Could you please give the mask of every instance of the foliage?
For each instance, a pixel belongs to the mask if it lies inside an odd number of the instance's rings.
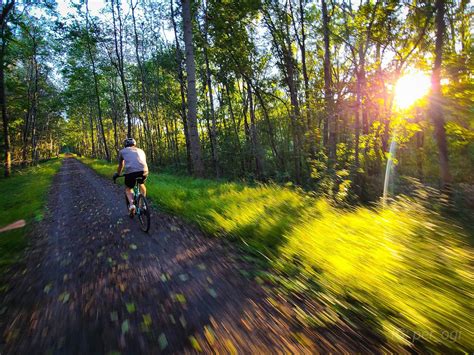
[[[438,148],[433,133],[433,123],[426,97],[402,113],[396,106],[393,89],[400,76],[420,71],[428,75],[432,67],[435,32],[433,2],[404,3],[399,1],[351,3],[336,1],[327,4],[329,37],[325,39],[321,4],[317,2],[264,0],[260,1],[212,1],[194,1],[192,9],[198,103],[197,125],[207,176],[295,183],[305,188],[326,194],[339,201],[373,201],[379,199],[390,139],[396,134],[400,145],[396,177],[411,176],[433,186],[439,183]],[[63,149],[94,157],[107,157],[106,145],[113,159],[127,133],[126,122],[131,115],[132,133],[153,164],[172,171],[190,172],[190,145],[186,126],[187,112],[185,56],[180,8],[176,1],[136,2],[132,16],[129,2],[116,1],[99,4],[101,11],[86,10],[85,2],[70,3],[70,14],[53,12],[51,7],[32,4],[20,13],[18,8],[8,24],[5,72],[13,157],[15,162],[27,161],[51,156]],[[472,184],[472,91],[473,48],[469,34],[469,14],[472,6],[464,1],[447,3],[446,21],[449,25],[444,44],[443,79],[443,107],[451,173],[454,183]],[[323,61],[326,39],[330,49],[329,97],[326,98]],[[123,46],[123,74],[117,67],[117,48]],[[329,146],[327,124],[334,125],[334,145]],[[123,8],[120,13],[115,8],[115,32],[112,17],[112,6]],[[343,178],[338,172],[349,172]],[[167,28],[164,34],[157,28]]]
[[[25,237],[26,231],[31,228],[31,224],[42,219],[44,212],[44,207],[47,201],[47,194],[53,178],[60,166],[60,159],[54,159],[32,167],[19,170],[13,172],[12,177],[8,179],[4,178],[0,179],[0,195],[4,196],[0,213],[0,226],[4,226],[14,222],[20,219],[24,219],[27,225],[26,230],[22,229],[14,230],[2,233],[0,237],[0,270],[3,270],[18,260],[20,253],[27,244]]]

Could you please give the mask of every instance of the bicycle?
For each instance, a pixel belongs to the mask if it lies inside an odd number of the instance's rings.
[[[137,178],[135,184],[133,188],[133,200],[136,207],[136,210],[134,214],[129,214],[132,219],[136,214],[139,220],[141,230],[147,233],[150,228],[150,210],[148,202],[145,196],[140,193],[139,182],[143,178]],[[127,196],[125,195],[127,210],[129,210],[130,203]],[[116,178],[123,177],[125,176],[121,175]]]

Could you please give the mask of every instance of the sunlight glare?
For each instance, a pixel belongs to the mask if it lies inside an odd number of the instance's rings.
[[[395,87],[395,102],[398,107],[402,109],[408,108],[412,105],[418,100],[426,95],[429,91],[431,86],[431,82],[430,77],[422,73],[417,73],[415,74],[409,74],[404,76],[399,79]]]

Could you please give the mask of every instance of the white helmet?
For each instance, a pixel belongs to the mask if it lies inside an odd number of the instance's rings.
[[[128,147],[136,145],[136,143],[135,139],[134,139],[130,137],[129,137],[124,140],[124,147]]]

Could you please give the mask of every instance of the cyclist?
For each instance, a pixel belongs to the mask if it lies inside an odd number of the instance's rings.
[[[118,166],[117,171],[112,178],[115,179],[120,176],[125,165],[125,173],[124,173],[126,189],[124,190],[129,201],[129,213],[133,216],[136,210],[133,199],[133,189],[138,178],[142,179],[138,181],[141,194],[146,197],[146,188],[144,184],[148,174],[148,167],[146,161],[146,156],[144,151],[136,146],[136,141],[130,137],[124,141],[124,148],[119,152],[118,159]]]

